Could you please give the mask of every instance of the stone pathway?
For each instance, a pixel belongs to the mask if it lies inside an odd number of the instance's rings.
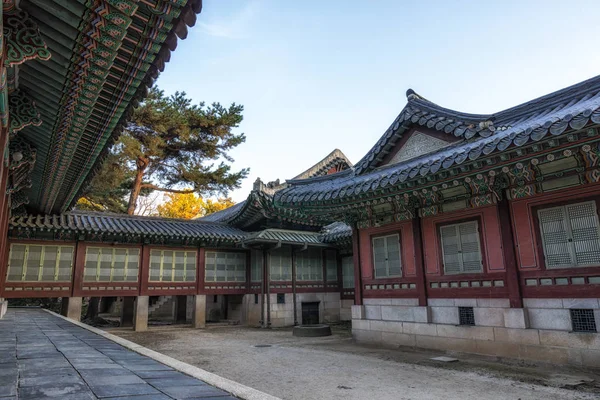
[[[31,399],[76,400],[98,399],[115,400],[167,400],[172,399],[233,400],[237,399],[225,392],[146,357],[131,351],[109,340],[38,309],[10,309],[4,319],[0,320],[0,400],[27,400]]]

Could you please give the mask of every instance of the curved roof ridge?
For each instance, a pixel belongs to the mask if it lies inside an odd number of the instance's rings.
[[[319,171],[328,165],[328,164],[337,159],[344,161],[350,169],[353,165],[344,153],[340,149],[336,148],[325,157],[303,172],[288,181],[314,178],[314,174],[321,172]]]
[[[44,217],[58,217],[71,215],[74,216],[101,217],[107,217],[121,219],[125,219],[144,220],[162,222],[189,223],[201,223],[211,225],[224,225],[223,223],[210,221],[200,221],[200,219],[191,219],[173,218],[157,216],[151,216],[133,215],[110,212],[91,211],[79,210],[74,210],[59,214],[48,215],[46,214],[37,214],[38,215]],[[36,214],[28,214],[29,217],[35,217]]]
[[[496,121],[501,122],[506,119],[506,123],[510,119],[514,120],[518,117],[530,113],[534,110],[542,107],[546,108],[563,103],[578,95],[586,93],[592,94],[595,90],[600,92],[600,75],[594,77],[559,90],[539,97],[509,108],[498,112],[494,114]]]

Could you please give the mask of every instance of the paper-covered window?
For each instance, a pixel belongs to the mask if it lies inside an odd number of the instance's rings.
[[[139,249],[131,248],[90,247],[86,247],[86,254],[84,272],[84,282],[135,282],[138,280],[139,266],[139,257],[140,253]]]
[[[241,252],[207,251],[205,257],[205,282],[246,282],[246,253]]]
[[[194,282],[196,279],[196,251],[191,251],[163,250],[153,249],[150,253],[150,267],[149,282]]]
[[[7,281],[12,282],[71,282],[74,250],[74,246],[45,245],[23,244],[11,244],[10,249],[9,262],[7,276]]]

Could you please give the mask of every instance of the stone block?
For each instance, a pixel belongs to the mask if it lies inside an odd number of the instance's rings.
[[[435,324],[419,323],[415,323],[405,322],[401,325],[403,325],[403,333],[408,334],[420,335],[437,336],[437,329]]]
[[[579,366],[583,365],[583,357],[582,353],[583,353],[587,350],[573,349],[568,349],[568,363],[573,365],[577,365]]]
[[[599,304],[598,299],[594,298],[585,298],[581,299],[562,299],[563,307],[568,309],[572,308],[593,309],[599,309]]]
[[[364,306],[362,305],[352,305],[351,308],[351,318],[352,320],[361,319],[366,319],[365,310]]]
[[[82,297],[70,297],[62,299],[63,303],[62,308],[62,314],[68,318],[73,320],[80,321],[81,317],[82,307]]]
[[[389,321],[405,321],[414,322],[413,307],[399,306],[381,306],[381,319]]]
[[[192,327],[197,329],[198,328],[205,328],[206,324],[206,295],[197,295],[193,296],[192,295],[194,302],[192,316]]]
[[[502,328],[496,327],[498,328],[494,328],[494,336],[496,341],[527,345],[540,345],[540,338],[539,331],[535,329],[514,329]]]
[[[391,299],[391,305],[402,306],[418,306],[420,301],[416,298],[393,298],[395,299]]]
[[[531,298],[527,298],[522,300],[525,308],[563,308],[562,299],[543,299]]]
[[[324,294],[324,300],[325,302],[340,301],[340,293],[338,292],[330,292]]]
[[[8,301],[2,298],[0,298],[0,319],[2,319],[5,315],[7,311],[8,303]]]
[[[433,323],[459,325],[459,313],[457,307],[447,307],[430,307],[431,311],[431,320]]]
[[[402,334],[403,333],[382,332],[382,342],[385,344],[399,346],[407,346],[414,347],[416,344],[416,339],[414,335]]]
[[[541,345],[547,346],[564,347],[586,349],[600,350],[600,335],[596,333],[583,333],[559,331],[548,331],[540,330],[539,333]]]
[[[558,364],[567,364],[569,360],[569,349],[565,348],[561,348],[541,346],[534,346],[522,345],[520,354],[521,358],[546,362]]]
[[[361,320],[353,319],[352,322],[352,331],[357,330],[363,330],[367,331],[370,330],[370,321],[368,320]]]
[[[354,300],[352,299],[345,299],[341,300],[341,307],[347,308],[351,308],[354,304]]]
[[[437,328],[437,337],[454,338],[468,339],[475,340],[483,340],[494,341],[494,328],[490,327],[466,326],[438,325]]]
[[[473,309],[474,313],[475,324],[478,326],[492,326],[503,327],[505,326],[504,319],[504,308],[481,308],[477,307]]]
[[[467,339],[426,336],[416,336],[416,347],[428,349],[443,350],[441,351],[455,352],[476,353],[477,349],[477,342],[471,339]]]
[[[529,319],[529,315],[526,309],[522,308],[511,308],[507,309],[504,309],[504,323],[506,328],[526,329],[530,327]]]
[[[477,307],[477,299],[454,299],[454,305],[457,307]]]
[[[521,345],[514,343],[503,342],[493,341],[476,341],[477,354],[510,358],[518,359],[521,358]]]
[[[581,357],[582,363],[584,366],[591,367],[600,367],[600,351],[592,350],[588,350],[586,351],[581,351]]]
[[[477,307],[492,308],[509,308],[510,306],[510,300],[505,298],[501,298],[483,299],[480,298],[476,300],[477,302]]]
[[[358,342],[375,343],[382,343],[382,332],[377,331],[357,330],[353,330],[352,335],[354,339]]]
[[[413,307],[413,311],[414,319],[415,322],[427,323],[431,322],[431,312],[430,307],[424,306],[420,307],[416,306],[418,307]]]
[[[340,320],[343,321],[351,321],[352,317],[350,308],[341,308],[340,311]]]
[[[363,304],[366,305],[391,305],[392,303],[392,299],[382,299],[370,298],[366,298],[368,299],[363,299]]]
[[[538,329],[560,330],[569,331],[572,329],[571,324],[570,314],[568,309],[555,309],[533,308],[529,308],[528,311],[529,319],[531,328]]]
[[[382,312],[381,307],[383,306],[369,306],[365,305],[364,307],[365,311],[365,315],[366,319],[373,320],[378,320],[382,319]]]
[[[149,296],[138,296],[135,301],[134,326],[134,331],[139,332],[146,331],[148,328],[148,316]]]
[[[324,309],[335,309],[339,310],[339,309],[341,306],[340,300],[336,300],[338,301],[329,301],[324,303]]]
[[[444,307],[453,307],[454,305],[454,299],[439,299],[431,298],[427,300],[429,306]]]
[[[369,321],[370,325],[370,330],[375,331],[387,332],[398,333],[403,333],[403,328],[401,322],[386,321]]]

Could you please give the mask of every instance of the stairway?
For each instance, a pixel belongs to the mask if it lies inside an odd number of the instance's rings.
[[[148,313],[150,317],[171,317],[173,312],[173,296],[160,296],[155,302],[150,305],[148,309]]]

